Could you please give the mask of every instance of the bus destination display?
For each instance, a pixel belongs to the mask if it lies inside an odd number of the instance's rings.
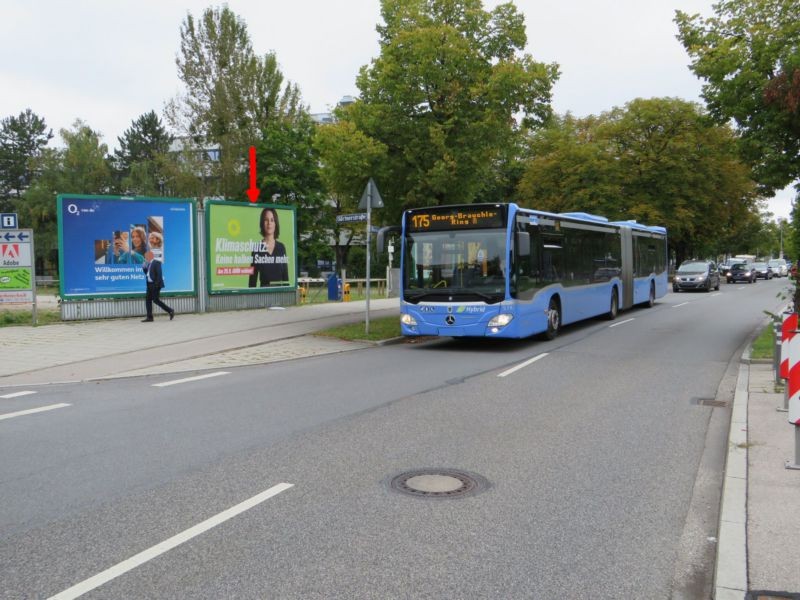
[[[489,207],[476,207],[475,209],[463,208],[457,210],[441,211],[413,211],[408,214],[407,229],[411,231],[432,231],[458,229],[487,228],[500,228],[504,226],[503,212],[499,208]]]

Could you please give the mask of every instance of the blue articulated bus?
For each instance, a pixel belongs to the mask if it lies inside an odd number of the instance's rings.
[[[404,336],[420,336],[523,338],[538,334],[553,340],[563,325],[598,316],[614,319],[620,310],[639,304],[650,306],[667,292],[667,233],[664,227],[645,226],[632,221],[611,222],[606,218],[584,213],[551,213],[523,208],[511,203],[429,207],[406,210],[400,227],[383,228],[378,235],[379,251],[388,232],[401,232],[401,329]]]

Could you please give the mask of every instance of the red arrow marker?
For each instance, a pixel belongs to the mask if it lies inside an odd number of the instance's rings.
[[[260,189],[256,187],[256,150],[254,146],[251,146],[249,150],[250,174],[250,186],[247,193],[251,203],[255,203],[257,201],[260,191]]]

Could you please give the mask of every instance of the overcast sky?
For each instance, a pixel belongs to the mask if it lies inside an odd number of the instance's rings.
[[[189,12],[198,18],[206,8],[223,4],[192,0],[0,0],[0,119],[30,108],[45,119],[56,135],[79,118],[101,133],[110,150],[118,146],[117,138],[142,114],[154,109],[161,116],[165,102],[181,91],[174,60],[179,48],[181,24]],[[570,112],[577,116],[600,113],[639,97],[677,97],[700,102],[700,82],[688,68],[689,59],[675,36],[674,10],[711,16],[713,0],[515,0],[516,7],[525,15],[528,37],[527,52],[539,61],[560,63],[561,76],[554,88],[553,106],[558,113]],[[355,80],[359,68],[378,55],[376,26],[380,21],[379,0],[230,0],[227,6],[245,21],[256,53],[275,52],[284,76],[298,85],[311,112],[325,112],[344,95],[358,95]],[[793,193],[787,188],[768,204],[776,216],[789,218]],[[499,3],[495,0],[483,0],[487,9]]]

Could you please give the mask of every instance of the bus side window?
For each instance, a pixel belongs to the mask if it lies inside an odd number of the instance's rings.
[[[528,253],[518,252],[516,247],[512,255],[513,263],[511,274],[511,289],[512,295],[521,300],[528,300],[532,298],[535,291],[539,286],[540,240],[537,227],[528,223],[518,223],[517,228],[529,235],[520,237],[523,239],[527,238],[530,248]]]

